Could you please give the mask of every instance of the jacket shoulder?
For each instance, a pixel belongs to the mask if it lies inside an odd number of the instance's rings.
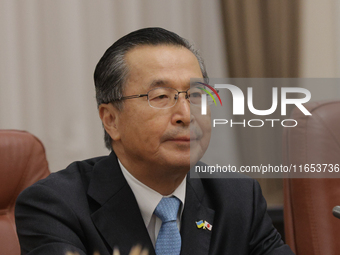
[[[86,194],[87,189],[92,176],[95,164],[108,157],[106,156],[102,156],[81,161],[77,161],[72,163],[63,170],[53,173],[44,179],[40,180],[34,184],[22,191],[18,198],[19,202],[21,197],[25,194],[34,193],[40,190],[49,190],[54,193],[57,193],[72,200],[72,198],[76,199],[81,194]]]

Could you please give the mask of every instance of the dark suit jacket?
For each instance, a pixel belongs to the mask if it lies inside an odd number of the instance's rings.
[[[30,187],[21,193],[17,200],[16,211],[16,225],[21,246],[22,254],[60,255],[70,251],[92,255],[96,250],[102,255],[111,255],[114,247],[118,247],[123,255],[127,254],[132,246],[139,243],[148,248],[151,255],[155,254],[153,247],[133,193],[126,181],[121,171],[115,154],[111,153],[109,157],[101,157],[73,163],[65,170],[53,174]],[[288,246],[283,244],[280,236],[273,227],[270,219],[266,212],[266,203],[257,182],[249,178],[237,179],[187,179],[186,197],[181,226],[182,248],[181,254],[199,255],[208,254],[218,255],[225,254],[235,255],[252,254],[293,254]],[[197,220],[205,220],[213,225],[212,231],[197,228],[196,224]]]

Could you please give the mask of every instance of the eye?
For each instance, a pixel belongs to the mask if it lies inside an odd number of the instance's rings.
[[[190,97],[193,98],[201,98],[202,94],[203,93],[197,92],[192,92],[194,93],[190,93]]]
[[[157,99],[161,99],[168,98],[168,95],[164,95],[166,94],[162,95],[159,95],[157,98]]]
[[[154,101],[157,100],[159,101],[160,100],[165,100],[169,98],[169,95],[165,94],[162,94],[158,95],[153,95],[152,98],[149,99]]]

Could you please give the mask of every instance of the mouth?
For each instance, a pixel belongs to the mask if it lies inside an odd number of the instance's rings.
[[[169,141],[180,142],[190,142],[191,139],[190,136],[184,136],[180,137],[177,137],[169,139]]]
[[[171,141],[182,142],[187,142],[199,140],[199,136],[195,135],[197,134],[191,134],[193,135],[184,136],[174,137],[167,140]]]
[[[162,141],[169,141],[173,142],[182,143],[183,144],[197,141],[201,139],[203,135],[201,131],[197,129],[196,129],[189,130],[185,130],[188,132],[173,132],[166,135],[162,138]]]

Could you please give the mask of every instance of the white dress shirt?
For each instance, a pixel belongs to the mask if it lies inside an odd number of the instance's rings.
[[[141,214],[150,237],[153,244],[155,246],[158,234],[161,227],[162,221],[155,215],[153,213],[158,204],[163,197],[161,194],[150,188],[135,178],[122,164],[118,158],[119,164],[121,168],[123,174],[127,182],[131,188],[137,201]],[[184,206],[186,187],[186,176],[181,184],[177,188],[173,193],[166,197],[176,196],[181,202],[181,204],[177,218],[177,225],[179,229]]]

